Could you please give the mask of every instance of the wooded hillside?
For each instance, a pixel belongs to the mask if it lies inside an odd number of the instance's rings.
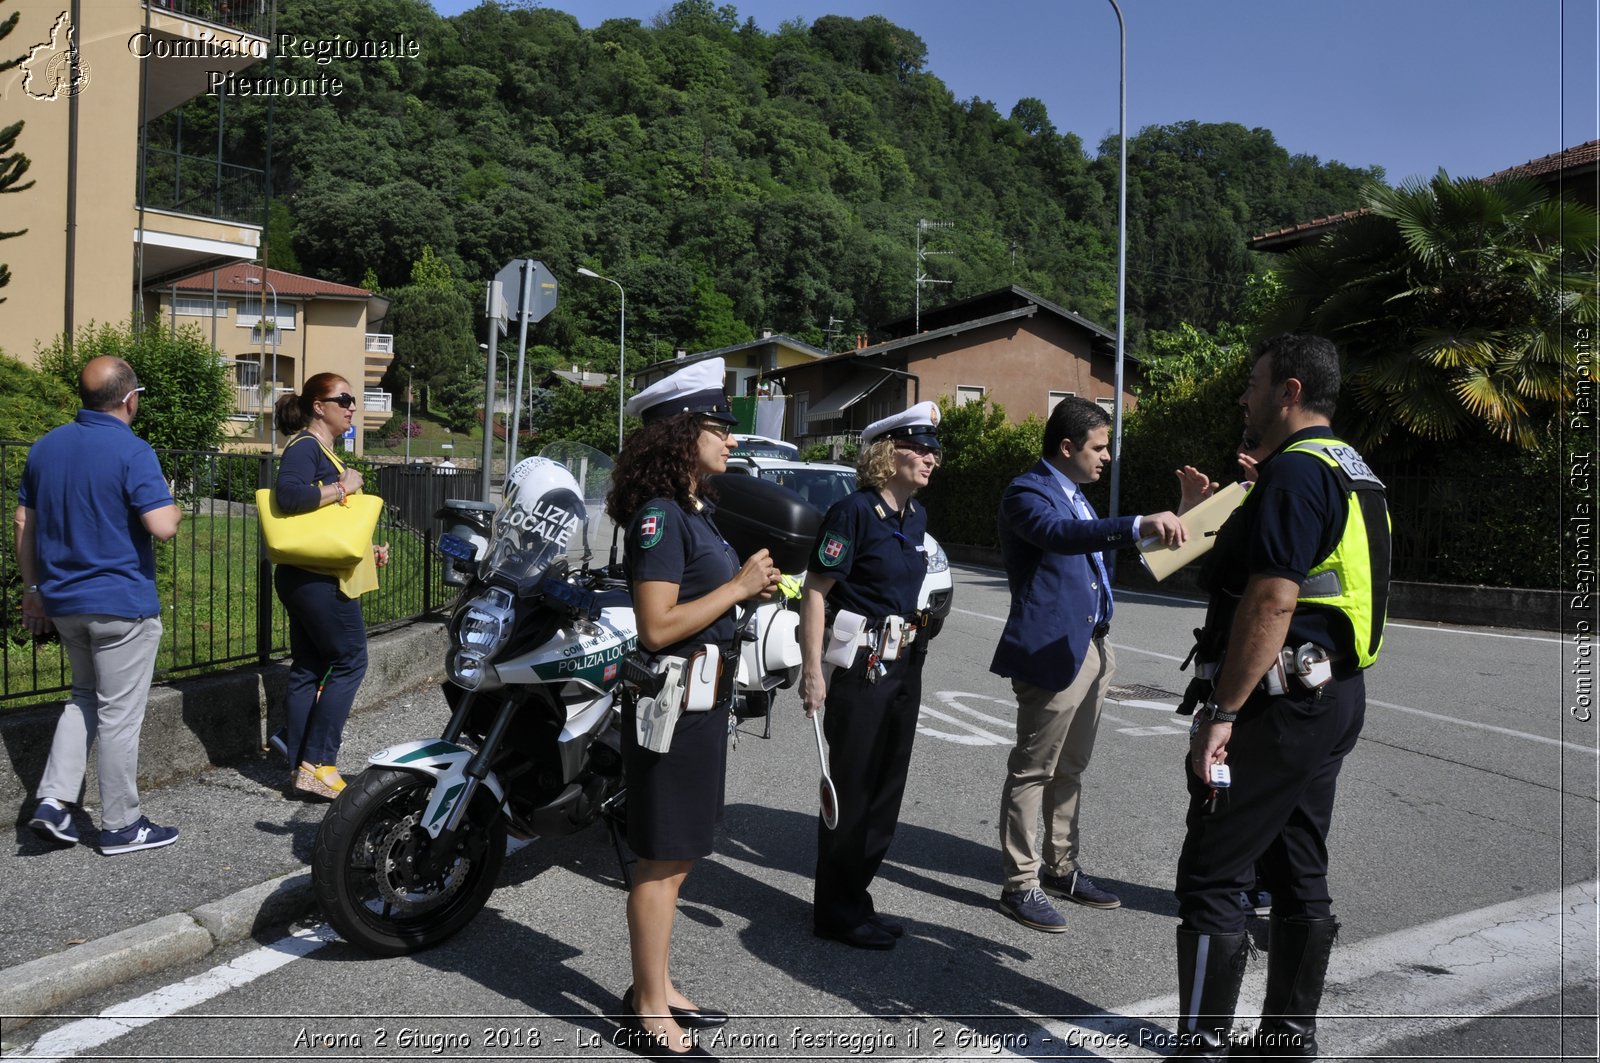
[[[821,343],[832,317],[841,341],[912,310],[917,219],[954,223],[928,235],[933,274],[954,283],[924,290],[925,307],[1015,282],[1109,326],[1114,321],[1116,144],[1112,137],[1089,152],[1076,134],[1055,129],[1041,101],[956,100],[927,63],[918,35],[881,18],[829,16],[766,33],[728,6],[682,0],[652,24],[617,19],[585,31],[573,16],[549,8],[493,3],[445,20],[420,0],[280,0],[279,31],[300,37],[420,41],[418,59],[316,61],[279,57],[277,78],[334,76],[345,84],[342,96],[278,99],[272,122],[272,265],[349,283],[371,272],[384,287],[402,286],[429,245],[460,282],[480,283],[514,256],[543,258],[564,282],[561,307],[541,328],[541,342],[576,352],[614,326],[615,292],[607,285],[572,280],[572,269],[587,263],[627,288],[630,348],[641,364],[678,346],[700,348],[738,341],[765,326]],[[1351,206],[1363,181],[1383,174],[1287,153],[1266,129],[1188,123],[1143,129],[1129,144],[1129,337],[1186,321],[1208,329],[1233,317],[1245,297],[1247,235]],[[261,166],[267,150],[264,102],[229,99],[227,161]],[[191,103],[191,120],[216,103]]]

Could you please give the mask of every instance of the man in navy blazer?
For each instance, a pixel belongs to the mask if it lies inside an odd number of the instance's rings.
[[[1080,776],[1089,764],[1104,696],[1116,663],[1107,639],[1113,606],[1104,552],[1154,535],[1169,545],[1181,543],[1186,533],[1174,513],[1099,519],[1080,488],[1097,481],[1110,461],[1109,416],[1098,404],[1068,396],[1054,408],[1045,426],[1042,460],[1010,483],[999,506],[999,539],[1011,593],[1009,615],[991,664],[991,672],[1010,678],[1018,701],[1017,736],[1002,794],[1000,833],[1005,879],[1000,904],[1004,912],[1033,930],[1064,932],[1067,923],[1045,893],[1092,907],[1117,908],[1121,901],[1082,871],[1078,861]],[[1045,825],[1042,859],[1036,837],[1041,814]]]

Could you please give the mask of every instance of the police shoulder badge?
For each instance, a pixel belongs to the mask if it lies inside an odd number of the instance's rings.
[[[639,538],[638,543],[642,549],[649,549],[658,544],[663,535],[666,516],[664,510],[658,507],[651,507],[643,511],[639,519],[637,530]]]
[[[833,567],[840,564],[850,544],[850,541],[830,532],[825,534],[818,550],[819,561],[826,567]]]

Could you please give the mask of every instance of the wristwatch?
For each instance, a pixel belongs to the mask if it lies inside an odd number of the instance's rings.
[[[1231,724],[1237,720],[1239,714],[1235,712],[1225,712],[1215,700],[1209,700],[1200,706],[1196,713],[1196,720],[1203,718],[1216,722]]]

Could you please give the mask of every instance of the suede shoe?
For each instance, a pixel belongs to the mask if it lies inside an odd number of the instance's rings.
[[[839,942],[858,949],[875,950],[890,950],[896,945],[896,938],[890,933],[869,921],[843,930],[820,926],[814,926],[814,936]]]
[[[80,838],[73,824],[70,811],[64,807],[53,805],[46,801],[40,801],[28,825],[33,832],[43,840],[57,844],[74,845],[78,843]]]
[[[1080,870],[1076,870],[1062,876],[1040,874],[1040,886],[1046,893],[1090,907],[1100,909],[1114,909],[1120,907],[1121,901],[1117,896],[1100,887],[1086,874]]]
[[[133,824],[117,831],[101,830],[99,838],[100,852],[104,855],[113,855],[166,846],[176,841],[179,834],[179,829],[155,825],[146,817],[142,816]]]
[[[1000,907],[1003,912],[1020,923],[1033,929],[1049,933],[1059,933],[1067,930],[1067,921],[1038,886],[1025,890],[1003,891],[1000,898]]]

